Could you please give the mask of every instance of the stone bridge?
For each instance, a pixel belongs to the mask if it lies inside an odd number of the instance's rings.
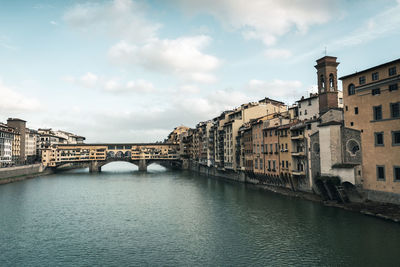
[[[124,144],[59,144],[42,151],[42,162],[45,167],[56,168],[70,164],[88,164],[90,172],[101,172],[101,167],[111,162],[122,161],[129,162],[138,166],[140,171],[147,171],[147,166],[153,163],[158,163],[162,165],[177,166],[181,165],[181,161],[178,153],[179,145],[166,143],[128,143]]]

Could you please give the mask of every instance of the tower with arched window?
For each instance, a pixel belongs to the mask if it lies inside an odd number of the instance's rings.
[[[321,115],[331,108],[338,108],[338,99],[337,76],[337,67],[340,63],[336,61],[336,57],[329,56],[325,56],[317,60],[317,65],[314,66],[317,70],[318,85],[319,101],[319,111]]]

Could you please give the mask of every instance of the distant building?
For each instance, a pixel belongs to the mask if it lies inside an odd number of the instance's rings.
[[[14,137],[14,129],[4,124],[0,123],[0,167],[4,167],[9,166],[12,164],[12,156]]]
[[[14,162],[20,163],[24,163],[26,159],[25,150],[25,143],[26,121],[16,118],[9,118],[7,121],[7,125],[14,128],[17,133],[17,135],[15,135],[14,145],[15,153],[13,154],[14,160]]]
[[[341,77],[344,94],[344,118],[346,127],[361,131],[362,171],[362,184],[370,199],[374,200],[400,203],[400,92],[399,88],[400,80],[400,58],[374,67]]]

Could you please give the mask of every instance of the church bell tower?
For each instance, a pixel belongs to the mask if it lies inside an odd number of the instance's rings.
[[[340,63],[336,61],[337,57],[328,56],[324,56],[316,61],[318,65],[314,65],[317,70],[318,85],[319,103],[319,110],[320,116],[327,111],[332,108],[338,108],[338,100],[337,77],[337,67]]]

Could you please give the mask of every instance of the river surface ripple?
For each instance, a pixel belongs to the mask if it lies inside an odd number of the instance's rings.
[[[51,175],[0,186],[0,266],[141,266],[146,265],[191,266],[283,266],[400,266],[400,225],[372,217],[324,206],[320,204],[279,195],[261,190],[253,186],[213,179],[187,172],[165,170],[161,167],[151,167],[147,173],[141,173],[122,163],[115,163],[103,167],[103,173],[89,174],[87,170],[79,170]]]

